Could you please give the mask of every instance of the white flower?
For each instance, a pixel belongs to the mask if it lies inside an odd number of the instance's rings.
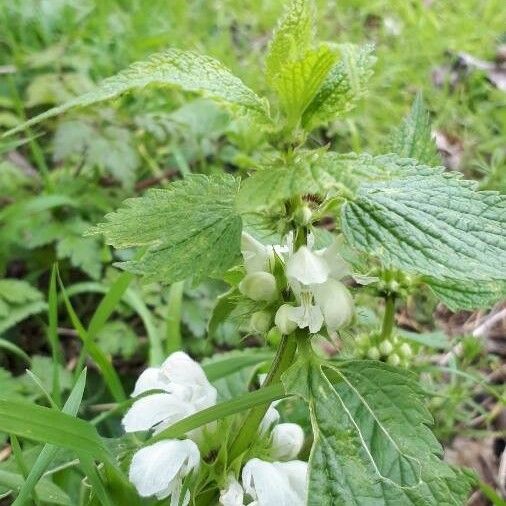
[[[137,381],[132,397],[136,397],[150,390],[160,390],[164,393],[155,393],[136,400],[123,418],[122,423],[126,432],[146,431],[153,428],[157,433],[172,424],[196,412],[216,404],[217,394],[216,390],[208,381],[203,370],[200,365],[183,352],[175,352],[168,357],[160,368],[149,368],[143,372]]]
[[[220,505],[225,506],[302,506],[306,505],[308,466],[306,462],[296,460],[287,462],[276,462],[270,463],[254,458],[247,462],[242,471],[242,486],[234,477],[229,477],[226,488],[220,492]]]
[[[304,433],[302,429],[298,424],[292,423],[282,423],[275,426],[272,431],[271,436],[272,439],[271,452],[272,457],[278,460],[290,460],[295,458],[301,450],[304,442]]]
[[[227,487],[223,490],[220,491],[220,497],[219,501],[222,506],[244,506],[244,491],[241,485],[233,475],[228,477],[227,483]]]
[[[274,403],[269,406],[260,424],[259,429],[259,434],[262,436],[266,434],[271,428],[271,427],[279,422],[280,417],[279,412],[275,409]]]
[[[308,328],[311,333],[317,333],[325,323],[328,332],[332,332],[349,323],[353,315],[353,299],[347,288],[339,280],[350,273],[349,266],[339,254],[337,242],[322,250],[312,251],[313,237],[308,236],[308,246],[302,246],[295,252],[289,253],[286,264],[286,277],[299,305],[295,306],[282,306],[277,310],[282,312],[274,318],[286,329],[290,329],[286,321],[294,323],[300,328]],[[280,328],[282,334],[284,329]]]
[[[171,496],[171,506],[179,504],[183,479],[193,470],[198,468],[200,461],[200,453],[196,444],[190,440],[164,440],[141,449],[134,454],[129,471],[129,478],[136,488],[140,496],[147,497],[155,495],[159,500]],[[188,504],[191,496],[186,492],[183,502],[184,506]]]
[[[286,247],[278,245],[264,245],[246,232],[243,231],[241,241],[241,251],[243,258],[246,271],[249,275],[256,272],[271,272],[276,254],[280,256],[288,251]]]

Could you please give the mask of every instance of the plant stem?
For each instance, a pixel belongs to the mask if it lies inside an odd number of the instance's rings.
[[[184,285],[184,281],[180,281],[172,284],[170,288],[168,307],[168,311],[166,323],[166,344],[165,346],[167,354],[180,350],[182,348],[181,335],[181,313]]]
[[[251,409],[246,416],[238,432],[238,434],[232,443],[229,454],[230,461],[232,461],[246,451],[257,435],[259,426],[268,408],[268,404]],[[297,347],[297,341],[294,335],[283,337],[266,379],[262,386],[263,387],[279,382],[282,374],[292,363]]]
[[[385,311],[382,325],[381,336],[382,340],[387,339],[391,336],[394,325],[395,317],[395,294],[388,294],[385,298]]]

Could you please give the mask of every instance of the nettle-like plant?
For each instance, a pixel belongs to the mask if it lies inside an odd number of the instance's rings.
[[[171,497],[171,504],[276,505],[464,505],[472,483],[468,473],[448,466],[441,458],[441,448],[428,427],[432,421],[416,376],[402,367],[410,364],[412,349],[397,336],[394,326],[395,302],[426,284],[450,309],[486,307],[506,292],[506,199],[495,193],[478,191],[474,182],[466,181],[438,166],[427,116],[419,99],[404,124],[395,132],[387,155],[340,154],[323,147],[312,149],[307,137],[314,129],[349,111],[364,93],[374,60],[372,48],[316,42],[313,7],[309,0],[292,0],[276,30],[266,56],[266,80],[275,96],[274,102],[260,97],[213,58],[170,48],[102,82],[96,89],[29,121],[29,125],[77,106],[85,106],[116,97],[132,89],[151,85],[168,85],[215,100],[265,134],[269,146],[259,156],[247,179],[227,173],[212,176],[192,175],[129,201],[89,233],[102,235],[115,249],[142,247],[144,254],[119,265],[147,279],[172,283],[191,278],[195,284],[207,276],[225,280],[231,287],[217,302],[209,326],[210,334],[227,319],[235,319],[266,339],[277,352],[270,362],[269,352],[244,352],[212,360],[203,369],[180,351],[163,362],[160,354],[152,354],[152,366],[141,375],[134,390],[135,401],[122,421],[126,432],[155,432],[122,453],[129,476],[141,496]],[[294,460],[302,445],[303,435],[296,424],[279,424],[273,402],[295,397],[307,403],[313,432],[309,462]],[[354,298],[362,289],[385,301],[383,325],[370,335],[350,337],[354,315]],[[268,375],[257,380],[260,388],[218,403],[216,388],[209,382],[248,367],[250,387],[255,381],[250,367],[269,361]],[[322,337],[335,344],[341,339],[367,359],[323,358],[317,349]],[[93,455],[119,474],[108,448]],[[99,481],[96,496],[105,501]]]

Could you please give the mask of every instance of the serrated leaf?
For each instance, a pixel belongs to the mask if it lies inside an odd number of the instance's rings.
[[[470,488],[467,481],[440,460],[441,448],[427,426],[432,420],[422,401],[423,394],[413,375],[378,362],[366,361],[352,361],[336,364],[308,362],[301,358],[283,377],[288,393],[301,395],[309,402],[314,436],[314,442],[310,458],[308,506],[331,506],[338,504],[345,506],[396,506],[402,504],[433,506],[463,504]]]
[[[259,170],[242,182],[238,197],[238,206],[240,210],[246,212],[257,211],[271,207],[282,201],[287,200],[296,195],[313,194],[323,194],[330,188],[337,185],[335,179],[329,174],[327,165],[321,162],[319,152],[302,153],[287,165],[280,161],[279,164]]]
[[[332,68],[315,97],[305,111],[302,120],[302,124],[307,130],[311,130],[319,125],[332,120],[348,112],[355,107],[357,101],[365,95],[367,83],[372,74],[372,67],[376,59],[372,54],[373,46],[358,47],[351,44],[338,45],[341,58],[339,62]]]
[[[307,50],[311,47],[315,33],[315,21],[314,6],[312,0],[292,0],[288,5],[284,15],[280,20],[271,40],[266,57],[266,75],[267,81],[270,85],[273,79],[282,69],[286,62],[298,60],[303,57]]]
[[[498,301],[506,298],[506,281],[485,281],[473,282],[457,280],[444,280],[428,277],[423,279],[438,298],[452,311],[463,310],[485,309],[489,308]]]
[[[98,241],[93,238],[88,237],[84,237],[79,233],[75,233],[80,229],[73,226],[67,228],[65,236],[58,241],[56,247],[57,257],[60,259],[69,258],[72,265],[80,269],[89,275],[92,279],[98,279],[102,268],[101,257],[101,247]],[[89,227],[84,226],[81,233]]]
[[[140,160],[133,143],[133,136],[129,130],[114,126],[109,126],[100,130],[94,128],[84,120],[72,120],[60,123],[55,134],[53,156],[55,161],[60,162],[76,156],[88,166],[97,167],[108,172],[127,187],[131,187],[135,180],[135,172],[139,165]]]
[[[365,153],[358,154],[354,153],[343,154],[329,151],[324,153],[320,157],[320,163],[327,173],[333,177],[337,182],[345,187],[353,193],[355,193],[361,183],[387,181],[393,178],[404,176],[417,175],[429,175],[440,174],[445,170],[441,167],[431,167],[421,164],[415,160],[406,158],[401,158],[395,154],[390,154],[375,156]]]
[[[215,59],[194,52],[170,49],[153,55],[144,61],[136,62],[116,75],[106,79],[99,84],[94,89],[40,115],[6,133],[11,134],[75,107],[83,107],[107,100],[116,98],[128,91],[141,88],[150,85],[166,85],[186,91],[200,94],[218,101],[235,109],[252,113],[255,117],[263,121],[267,121],[268,115],[266,103],[225,67]]]
[[[0,335],[13,326],[32,315],[46,310],[47,305],[43,299],[42,293],[26,281],[15,279],[0,279]]]
[[[0,279],[0,298],[11,304],[19,304],[41,300],[43,296],[41,292],[27,282],[22,280],[12,279]]]
[[[450,175],[436,172],[432,175],[411,175],[377,183],[363,183],[357,191],[356,198],[343,206],[341,215],[343,232],[352,246],[380,259],[387,266],[439,279],[492,281],[506,279],[506,236],[503,231],[506,224],[506,197],[490,192],[476,191],[476,184]]]
[[[315,96],[328,73],[337,58],[337,54],[326,45],[322,45],[316,49],[308,50],[300,59],[286,62],[279,71],[271,80],[271,85],[278,95],[282,107],[288,118],[289,124],[295,124],[299,119],[303,112]]]
[[[424,105],[422,95],[418,94],[415,99],[409,114],[397,130],[393,134],[390,141],[388,150],[406,158],[412,158],[429,165],[441,163],[437,152],[435,143],[432,138],[430,117]]]
[[[208,177],[201,175],[192,175],[183,180],[175,182],[168,189],[148,191],[144,197],[126,200],[124,207],[113,213],[108,214],[104,223],[98,225],[91,233],[104,234],[107,243],[121,249],[136,246],[148,246],[147,253],[138,261],[123,262],[119,265],[132,272],[143,274],[147,280],[159,280],[170,283],[188,278],[200,279],[204,276],[222,273],[234,264],[240,253],[240,241],[242,222],[235,208],[235,201],[238,188],[238,181],[230,175]]]
[[[138,345],[138,340],[137,336],[130,326],[122,321],[118,320],[116,321],[106,322],[96,335],[96,338],[99,345],[106,353],[113,355],[119,355],[123,357],[131,357],[135,351]]]

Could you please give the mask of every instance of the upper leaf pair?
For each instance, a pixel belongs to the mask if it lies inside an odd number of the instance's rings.
[[[362,95],[373,61],[370,48],[360,51],[350,45],[343,46],[339,49],[323,44],[313,47],[314,19],[311,0],[294,0],[290,5],[274,36],[267,59],[267,80],[278,94],[279,100],[291,126],[295,126],[304,113],[302,125],[310,129],[350,109],[356,99]],[[6,133],[10,135],[75,107],[84,107],[107,100],[114,99],[131,90],[144,88],[149,85],[167,86],[189,92],[196,93],[221,103],[233,113],[248,114],[260,126],[269,130],[278,129],[270,116],[268,100],[260,97],[216,59],[193,52],[170,49],[153,55],[146,60],[135,63],[114,76],[107,78],[90,91],[31,119]],[[336,64],[339,51],[343,60]]]
[[[372,47],[368,46],[362,49],[349,44],[339,46],[315,42],[315,19],[313,3],[309,0],[293,0],[289,6],[284,17],[280,22],[271,42],[266,59],[266,77],[269,84],[277,94],[282,108],[287,118],[288,128],[294,128],[299,122],[307,131],[346,112],[354,106],[355,101],[364,94],[366,81],[371,76],[371,67],[375,60],[371,53]]]

